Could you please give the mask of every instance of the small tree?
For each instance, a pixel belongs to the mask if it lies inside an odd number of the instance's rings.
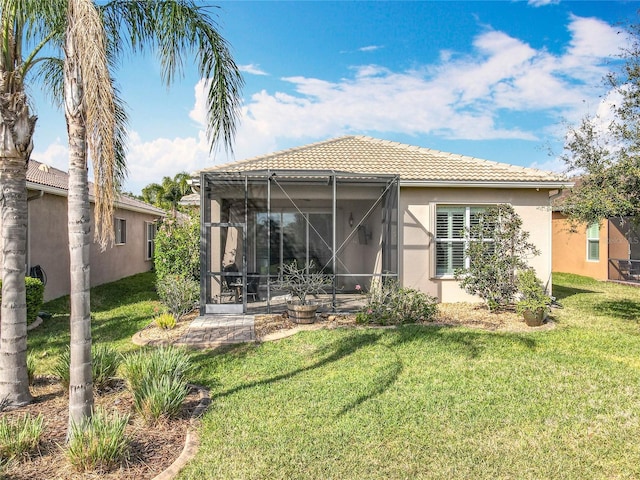
[[[167,219],[158,230],[155,239],[154,262],[158,283],[167,276],[180,276],[186,279],[199,280],[200,276],[200,224],[198,216],[185,220]]]
[[[467,244],[465,253],[469,260],[469,268],[455,270],[455,277],[466,292],[481,297],[485,302],[490,311],[511,304],[518,290],[517,271],[527,268],[527,258],[541,254],[534,244],[529,241],[529,233],[522,230],[522,220],[512,207],[506,203],[488,208],[477,216],[477,221],[464,233]]]

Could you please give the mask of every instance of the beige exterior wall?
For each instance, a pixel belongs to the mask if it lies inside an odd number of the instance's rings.
[[[41,265],[47,276],[47,283],[45,287],[45,301],[69,294],[69,260],[67,228],[67,197],[45,193],[42,197],[29,201],[28,256],[28,266]],[[158,217],[153,215],[125,210],[117,209],[114,217],[126,219],[126,243],[122,245],[114,245],[101,252],[99,246],[92,244],[90,257],[91,267],[91,285],[95,286],[152,269],[152,260],[146,260],[146,237],[145,222],[154,222]]]
[[[609,229],[610,225],[608,221],[601,222],[599,236],[600,247],[599,251],[600,255],[599,261],[591,261],[587,259],[587,244],[586,225],[579,225],[573,232],[569,222],[564,214],[557,212],[553,212],[553,258],[552,267],[554,272],[564,272],[587,276],[600,280],[608,280],[608,259],[610,255]],[[614,243],[617,245],[626,242],[622,236],[622,241]]]
[[[435,214],[437,204],[467,206],[506,203],[511,204],[523,220],[523,229],[530,233],[530,240],[541,250],[541,255],[530,259],[529,263],[536,271],[538,277],[545,283],[551,284],[551,253],[552,249],[551,230],[551,211],[549,207],[549,191],[530,189],[433,188],[408,187],[401,187],[399,213],[403,226],[401,230],[400,273],[401,283],[406,287],[419,289],[437,297],[443,302],[472,301],[480,301],[480,299],[469,295],[459,288],[457,281],[449,277],[438,278],[435,274],[435,248],[434,244]]]

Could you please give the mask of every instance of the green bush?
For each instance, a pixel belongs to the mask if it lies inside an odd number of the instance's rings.
[[[534,269],[530,268],[518,272],[517,279],[518,290],[521,297],[516,306],[517,313],[521,314],[528,310],[534,312],[541,308],[546,310],[552,301],[551,297],[546,293],[541,281],[537,277]]]
[[[166,219],[159,228],[155,237],[154,264],[158,281],[168,276],[179,276],[197,281],[200,277],[200,222],[198,217],[194,216],[187,220]]]
[[[175,328],[176,324],[176,319],[174,315],[170,313],[164,313],[154,318],[154,322],[158,328],[165,330],[169,330]]]
[[[199,282],[190,278],[179,275],[170,275],[158,280],[157,283],[157,290],[159,298],[173,316],[178,320],[198,306],[200,293],[200,286]]]
[[[38,278],[26,277],[25,278],[27,312],[27,323],[33,322],[37,317],[42,307],[44,300],[44,285]],[[0,278],[0,302],[2,297],[1,292],[2,282]]]
[[[163,347],[149,351],[141,350],[127,356],[123,362],[121,372],[134,398],[134,407],[147,423],[155,423],[160,417],[170,417],[176,414],[188,392],[186,377],[191,369],[189,358],[185,352],[174,347]]]
[[[24,457],[28,456],[37,450],[44,427],[44,418],[41,414],[34,418],[28,413],[23,416],[14,419],[4,418],[0,419],[0,458],[6,459]]]
[[[522,230],[522,220],[511,205],[501,204],[496,206],[489,207],[483,212],[478,214],[470,229],[462,233],[466,241],[465,255],[469,258],[469,268],[455,270],[455,278],[467,293],[481,297],[490,311],[511,305],[518,290],[516,272],[527,268],[527,259],[541,253],[529,239],[530,233]]]
[[[92,374],[94,387],[97,391],[101,391],[105,389],[116,375],[121,359],[120,355],[111,347],[105,344],[92,345]],[[70,349],[67,347],[58,358],[57,362],[54,365],[52,373],[59,378],[64,388],[68,390],[70,379]]]
[[[72,423],[70,439],[64,451],[66,457],[73,467],[79,472],[107,472],[115,467],[128,457],[128,440],[125,434],[125,428],[129,420],[129,414],[119,415],[116,411],[110,416],[103,410],[98,408],[91,417],[80,424]]]
[[[397,325],[427,321],[433,321],[437,313],[437,299],[422,292],[408,288],[403,288],[394,280],[388,280],[382,284],[373,287],[367,295],[367,302],[363,309],[357,314],[356,319],[357,323],[388,325]]]

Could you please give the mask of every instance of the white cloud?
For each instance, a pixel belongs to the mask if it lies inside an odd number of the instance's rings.
[[[570,20],[569,29],[572,39],[567,51],[560,55],[554,55],[544,49],[536,50],[526,43],[503,32],[488,30],[475,37],[473,54],[458,55],[450,51],[442,52],[440,64],[398,73],[379,65],[366,65],[355,67],[353,77],[332,81],[301,76],[284,78],[292,87],[292,91],[258,92],[248,99],[245,108],[245,121],[251,126],[243,128],[260,138],[275,140],[282,139],[320,138],[354,132],[399,132],[413,134],[433,134],[454,139],[535,139],[539,132],[529,131],[508,120],[510,113],[521,115],[540,113],[557,118],[574,119],[583,114],[583,100],[598,97],[602,75],[609,69],[604,60],[616,54],[620,40],[614,28],[601,21],[573,16]]]
[[[171,139],[159,138],[144,142],[136,132],[129,132],[130,143],[129,141],[128,162],[129,172],[127,184],[125,189],[138,192],[149,183],[159,183],[164,176],[172,176],[181,171],[186,171],[190,173],[205,167],[209,164],[209,146],[204,131],[200,131],[196,137],[175,138]]]
[[[359,48],[358,47],[358,51],[365,52],[369,52],[376,51],[384,47],[377,45],[369,45],[371,46],[366,46]]]
[[[57,138],[55,142],[47,146],[47,148],[43,151],[39,151],[35,149],[32,153],[31,158],[40,162],[64,171],[68,170],[69,159],[68,152],[68,147],[66,141],[63,143],[60,138]]]
[[[264,76],[268,75],[265,71],[260,68],[259,65],[252,64],[248,64],[246,65],[239,65],[238,68],[241,72],[248,73],[253,75],[257,75]]]
[[[539,7],[557,4],[561,3],[560,2],[560,0],[528,0],[528,5],[535,7]]]
[[[207,109],[207,91],[210,80],[200,79],[194,87],[194,96],[195,100],[193,108],[189,113],[189,117],[202,127],[206,127]]]

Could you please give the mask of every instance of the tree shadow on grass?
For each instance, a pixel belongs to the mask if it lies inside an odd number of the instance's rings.
[[[553,287],[553,296],[555,296],[557,300],[561,300],[578,294],[601,293],[596,291],[577,288],[554,284]]]
[[[612,301],[608,300],[597,303],[593,308],[597,313],[626,321],[640,321],[640,302],[628,300],[620,300]]]
[[[450,327],[413,325],[391,330],[383,330],[373,329],[369,331],[355,330],[319,348],[315,354],[323,357],[309,365],[291,370],[271,377],[245,383],[212,395],[212,400],[232,395],[241,391],[290,379],[300,374],[324,367],[347,357],[366,347],[377,345],[390,351],[394,360],[382,371],[373,387],[343,407],[337,414],[342,415],[364,403],[382,394],[394,384],[404,369],[403,360],[396,347],[411,342],[435,342],[444,343],[447,350],[458,349],[460,353],[471,360],[480,357],[485,349],[499,343],[517,343],[528,349],[536,349],[536,340],[530,336],[511,333],[498,333],[479,331],[460,330]],[[206,361],[205,354],[193,359],[197,361]]]

